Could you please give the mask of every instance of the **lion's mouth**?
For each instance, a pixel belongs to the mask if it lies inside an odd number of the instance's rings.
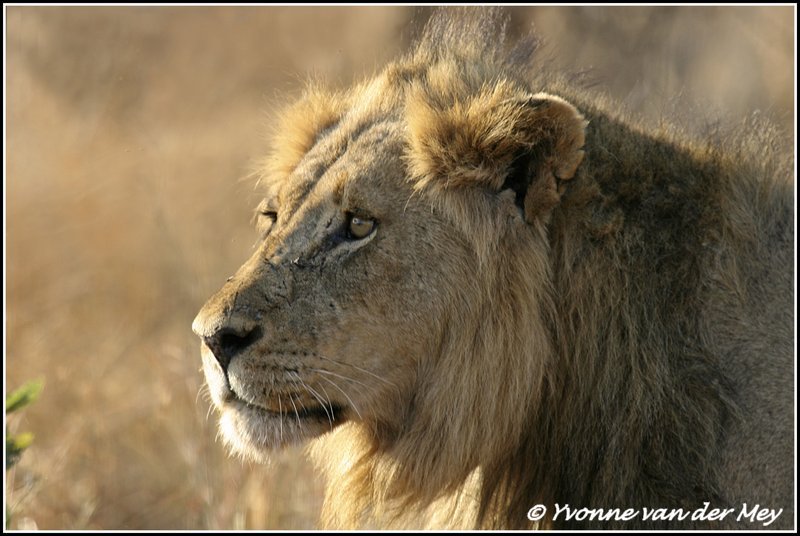
[[[231,392],[228,402],[269,417],[284,419],[295,419],[299,421],[328,421],[332,424],[342,422],[345,408],[339,404],[333,403],[322,405],[307,404],[302,406],[292,402],[291,397],[284,401],[279,400],[270,402],[269,406],[251,403]]]

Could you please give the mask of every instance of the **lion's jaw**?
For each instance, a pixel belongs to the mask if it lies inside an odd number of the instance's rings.
[[[328,432],[349,419],[350,407],[338,402],[343,392],[325,386],[320,377],[312,379],[298,370],[275,368],[276,372],[266,376],[253,374],[254,370],[265,369],[257,363],[278,362],[282,354],[255,354],[239,357],[232,363],[226,374],[210,350],[203,344],[202,354],[203,369],[211,399],[220,413],[220,429],[223,440],[236,453],[246,458],[264,462],[272,450],[309,439]]]

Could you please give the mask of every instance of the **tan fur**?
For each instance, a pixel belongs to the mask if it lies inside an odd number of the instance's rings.
[[[286,108],[276,119],[272,134],[272,153],[262,166],[271,174],[282,176],[289,174],[313,145],[321,132],[335,124],[346,104],[344,97],[327,91],[316,85],[309,85],[304,94],[295,104]]]
[[[526,75],[533,47],[527,41],[505,49],[500,17],[490,9],[452,18],[444,11],[433,18],[415,50],[344,96],[312,89],[286,114],[262,181],[268,194],[264,237],[253,256],[203,308],[193,326],[204,341],[204,369],[226,442],[241,455],[262,461],[283,444],[310,440],[310,453],[329,480],[322,523],[328,527],[381,526],[519,528],[762,528],[734,520],[743,503],[784,510],[770,528],[791,528],[793,516],[792,245],[791,163],[774,147],[776,136],[764,122],[750,122],[742,131],[759,132],[717,143],[690,142],[674,131],[650,133],[613,111],[613,106],[545,72]],[[737,513],[720,521],[599,522],[552,519],[554,503],[581,508],[701,508],[706,500],[715,508],[737,508]],[[347,231],[352,216],[376,222],[372,234],[356,240]],[[546,505],[550,514],[536,524],[526,514],[537,503]]]

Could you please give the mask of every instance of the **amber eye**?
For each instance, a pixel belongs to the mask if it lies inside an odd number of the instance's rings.
[[[374,230],[376,223],[374,219],[364,218],[352,215],[349,215],[347,229],[349,238],[354,239],[362,239],[366,237]]]

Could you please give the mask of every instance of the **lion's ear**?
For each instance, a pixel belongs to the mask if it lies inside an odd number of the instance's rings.
[[[584,134],[586,122],[576,108],[561,98],[543,93],[532,95],[521,95],[507,84],[500,83],[463,102],[439,109],[423,98],[417,99],[409,109],[411,144],[409,159],[412,176],[416,177],[417,187],[451,188],[479,186],[498,192],[510,189],[515,192],[516,200],[529,222],[546,216],[558,202],[563,189],[561,182],[573,177],[583,157]]]
[[[550,213],[559,201],[565,186],[563,182],[572,178],[583,158],[586,121],[574,106],[559,97],[540,93],[519,104],[527,110],[520,115],[521,123],[518,127],[526,137],[515,155],[499,190],[511,189],[515,192],[517,204],[523,209],[527,221],[531,222]]]

